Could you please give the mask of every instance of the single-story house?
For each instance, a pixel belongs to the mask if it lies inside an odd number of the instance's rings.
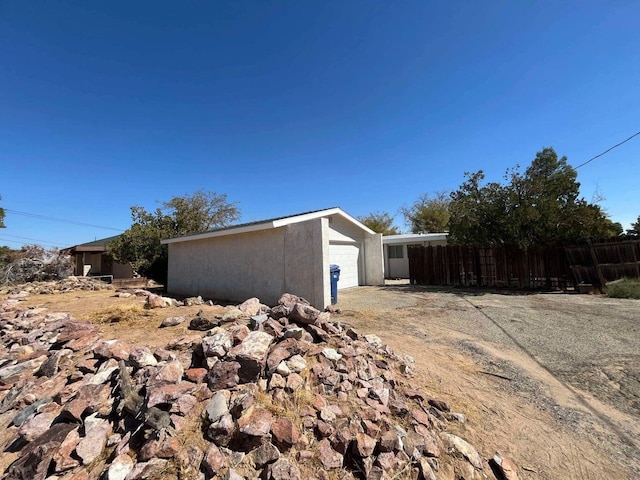
[[[133,278],[133,270],[131,265],[116,262],[108,252],[108,243],[118,238],[118,236],[113,236],[73,246],[62,250],[63,253],[70,255],[74,258],[74,275],[79,276],[111,276],[115,279],[126,278]]]
[[[382,237],[339,208],[332,208],[306,213],[226,227],[199,234],[161,240],[162,244],[168,245],[168,272],[167,291],[172,294],[206,297],[236,301],[240,301],[256,296],[265,304],[275,304],[281,295],[287,292],[306,298],[314,307],[322,309],[331,303],[330,264],[337,264],[340,269],[338,289],[364,285],[380,285],[384,283],[384,271],[382,253]]]
[[[448,233],[430,233],[426,234],[405,234],[384,236],[382,240],[384,247],[384,267],[386,274],[386,278],[409,278],[409,267],[408,252],[407,248],[410,246],[431,246],[446,245]]]

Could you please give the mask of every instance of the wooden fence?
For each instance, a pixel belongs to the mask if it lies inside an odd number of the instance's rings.
[[[450,286],[474,286],[498,288],[541,289],[559,289],[564,290],[582,285],[592,285],[602,290],[606,282],[625,277],[640,277],[640,241],[627,241],[622,242],[563,247],[539,246],[526,249],[514,246],[479,247],[464,245],[426,247],[418,246],[408,248],[410,280],[413,284]]]

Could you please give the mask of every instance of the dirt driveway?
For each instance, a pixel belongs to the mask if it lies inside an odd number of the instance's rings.
[[[640,479],[640,301],[611,299],[603,296],[556,294],[509,295],[474,291],[440,290],[397,284],[384,287],[361,287],[340,292],[338,305],[343,311],[339,319],[365,333],[375,333],[398,352],[411,355],[416,360],[416,377],[427,389],[448,399],[454,407],[468,415],[470,420],[458,432],[465,435],[489,458],[496,450],[510,455],[520,467],[518,474],[523,479]]]

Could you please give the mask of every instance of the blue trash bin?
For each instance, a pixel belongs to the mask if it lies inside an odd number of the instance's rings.
[[[338,292],[337,294],[338,287],[338,283],[340,275],[340,269],[339,265],[331,264],[330,267],[331,294],[331,304],[336,304],[338,300]]]

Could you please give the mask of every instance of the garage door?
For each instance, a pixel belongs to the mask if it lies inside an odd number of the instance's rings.
[[[329,256],[330,264],[338,264],[341,270],[338,285],[338,289],[342,289],[359,285],[359,270],[360,244],[356,243],[330,243],[329,250]]]

